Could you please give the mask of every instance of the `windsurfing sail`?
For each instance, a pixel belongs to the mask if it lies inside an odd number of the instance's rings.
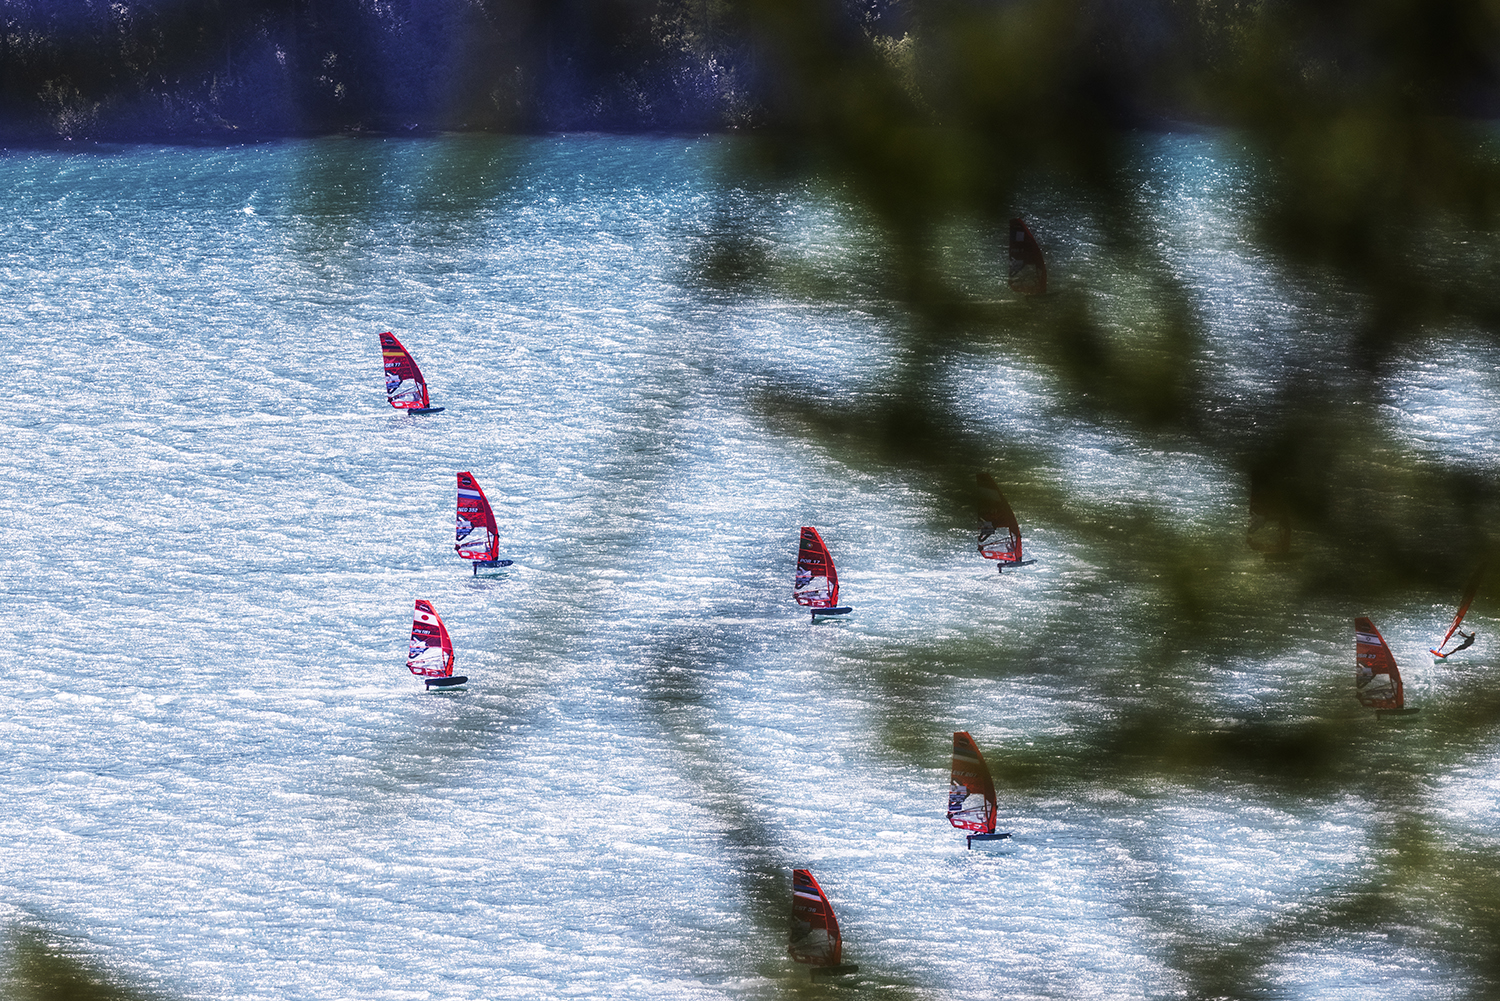
[[[1356,647],[1356,695],[1362,705],[1375,710],[1401,710],[1404,705],[1404,692],[1401,678],[1394,656],[1371,620],[1365,617],[1359,617],[1354,620]]]
[[[983,834],[995,834],[997,814],[997,798],[992,778],[982,755],[969,733],[960,731],[953,734],[952,762],[947,817],[953,827]]]
[[[1441,659],[1468,647],[1473,642],[1474,634],[1459,634],[1464,637],[1462,644],[1443,653],[1445,647],[1458,630],[1479,589],[1487,569],[1487,560],[1474,571],[1467,583],[1453,623],[1441,642],[1429,651]]]
[[[1022,543],[1021,532],[1015,513],[992,477],[983,472],[976,475],[978,494],[978,513],[979,519],[978,550],[984,558],[1000,561],[1004,564],[1018,564],[1022,562]]]
[[[1018,217],[1010,219],[1009,234],[1009,284],[1015,291],[1028,295],[1045,293],[1047,283],[1046,266],[1039,243],[1023,219]]]
[[[812,608],[830,608],[837,605],[839,588],[836,571],[830,554],[816,528],[803,526],[801,532],[794,589],[794,596],[798,604]]]
[[[840,966],[842,943],[837,920],[830,902],[809,870],[796,868],[793,872],[792,914],[793,924],[788,951],[795,961],[816,966]]]
[[[430,409],[428,388],[418,366],[412,356],[391,332],[379,334],[384,365],[387,397],[391,406],[398,409],[413,410]]]
[[[457,497],[455,531],[455,550],[460,557],[468,560],[493,561],[498,558],[499,542],[497,524],[491,507],[482,489],[470,472],[458,472],[457,477]]]
[[[451,640],[444,624],[430,603],[422,599],[416,599],[411,634],[407,667],[415,675],[426,678],[447,678],[453,675],[454,655]]]

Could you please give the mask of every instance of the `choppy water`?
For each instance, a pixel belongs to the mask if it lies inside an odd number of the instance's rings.
[[[943,820],[949,730],[969,729],[990,756],[1068,737],[1091,712],[1090,686],[1066,668],[1132,636],[1111,605],[1121,594],[1068,527],[1017,499],[1070,490],[1103,506],[1145,504],[1238,540],[1244,485],[1208,459],[1069,416],[1049,375],[977,349],[944,383],[979,429],[1052,455],[1051,465],[1008,472],[1038,565],[1001,581],[972,554],[968,516],[944,520],[945,498],[781,429],[744,402],[771,379],[800,378],[826,394],[876,394],[901,363],[899,317],[862,261],[862,235],[827,198],[804,188],[739,190],[721,178],[722,139],[462,138],[402,141],[322,140],[232,150],[125,147],[0,156],[0,320],[9,359],[0,548],[8,556],[0,674],[0,917],[82,939],[110,961],[184,998],[770,998],[807,977],[785,958],[778,912],[792,866],[811,866],[839,909],[859,989],[920,997],[1181,997],[1173,950],[1197,937],[1253,935],[1369,871],[1377,807],[1353,795],[1278,798],[1222,780],[1005,795],[1001,812],[1016,841],[1001,854],[968,853]],[[1226,392],[1253,395],[1269,337],[1329,319],[1255,290],[1272,269],[1235,234],[1243,168],[1207,140],[1166,136],[1142,153],[1142,186],[1177,248],[1168,256],[1207,317]],[[1436,455],[1495,455],[1496,359],[1465,354],[1459,370],[1438,341],[1391,376],[1389,417]],[[1456,997],[1464,983],[1412,941],[1354,935],[1286,951],[1274,967],[1288,997]],[[1199,695],[1225,714],[1266,705],[1337,714],[1321,693],[1350,675],[1347,608],[1292,614],[1283,657],[1233,664]],[[839,298],[822,304],[697,280],[709,233],[744,225],[770,260],[813,259]],[[451,552],[454,472],[472,469],[496,506],[511,572],[477,582]],[[823,528],[855,615],[814,627],[789,602],[792,555],[799,524]],[[452,630],[467,693],[428,697],[402,667],[413,597],[431,599]],[[375,334],[392,329],[418,357],[445,414],[409,419],[385,407]],[[1034,213],[1059,285],[1080,284],[1104,253],[1055,194]],[[1433,795],[1481,840],[1495,834],[1493,756],[1480,753]],[[1454,596],[1431,594],[1381,625],[1404,660],[1432,643]]]

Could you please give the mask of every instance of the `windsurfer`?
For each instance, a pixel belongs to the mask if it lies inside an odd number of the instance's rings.
[[[1460,629],[1457,634],[1463,637],[1463,642],[1450,652],[1445,657],[1466,649],[1474,643],[1478,632],[1472,633],[1463,633]]]
[[[414,380],[408,379],[399,381],[395,389],[390,389],[388,384],[388,397],[391,401],[410,402],[419,402],[422,397],[422,386]]]
[[[1364,701],[1385,699],[1396,693],[1396,687],[1389,673],[1377,673],[1370,667],[1360,664],[1357,669],[1356,688],[1359,697]]]

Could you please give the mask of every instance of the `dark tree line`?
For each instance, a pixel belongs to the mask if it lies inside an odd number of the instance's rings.
[[[91,0],[4,0],[0,5],[0,122],[11,137],[60,135],[104,137],[299,134],[344,130],[475,129],[520,131],[555,129],[710,129],[748,123],[754,114],[749,82],[753,58],[739,19],[725,0],[180,0],[134,0],[112,4]]]
[[[993,56],[1018,49],[1040,73],[1029,86],[1051,92],[1026,117],[1054,112],[1122,120],[1179,111],[1207,68],[1228,65],[1245,53],[1260,4],[1174,0],[1098,0],[1044,6],[1005,0],[671,0],[106,0],[0,0],[0,128],[7,137],[86,136],[105,138],[310,134],[347,130],[708,130],[804,121],[825,99],[845,100],[851,87],[875,87],[857,99],[873,109],[892,87],[929,117],[947,117],[1009,78]],[[917,48],[929,66],[1001,71],[988,81],[915,74]],[[982,39],[991,51],[961,51]]]

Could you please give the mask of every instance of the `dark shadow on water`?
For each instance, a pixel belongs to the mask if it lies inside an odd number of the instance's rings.
[[[94,950],[56,933],[22,923],[11,926],[6,937],[3,971],[0,976],[4,997],[13,1001],[166,1001],[184,995],[144,983],[138,974],[124,972],[99,959]]]

